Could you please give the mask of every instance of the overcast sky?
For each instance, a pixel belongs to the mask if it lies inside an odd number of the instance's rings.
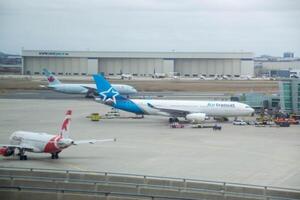
[[[9,53],[21,53],[21,48],[28,49],[74,50],[107,51],[206,51],[210,52],[227,51],[246,51],[254,52],[256,56],[263,54],[279,56],[285,51],[291,51],[300,57],[300,0],[166,0],[34,0],[0,0],[0,50]]]

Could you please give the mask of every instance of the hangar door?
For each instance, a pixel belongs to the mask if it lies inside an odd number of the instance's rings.
[[[98,59],[96,58],[88,58],[88,75],[97,74],[98,72]]]
[[[164,59],[163,62],[163,68],[162,72],[166,74],[173,73],[174,71],[174,59]]]

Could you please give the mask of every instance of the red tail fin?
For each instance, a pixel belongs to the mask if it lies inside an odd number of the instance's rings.
[[[69,133],[68,135],[71,120],[72,110],[68,110],[66,113],[66,115],[62,125],[61,130],[59,135],[65,138],[68,138],[69,137]]]

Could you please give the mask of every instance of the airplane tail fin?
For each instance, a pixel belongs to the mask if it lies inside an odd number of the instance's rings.
[[[69,132],[70,124],[71,120],[72,110],[68,110],[66,113],[66,114],[65,118],[61,127],[60,133],[59,135],[64,138],[69,138]]]
[[[116,104],[118,100],[124,100],[128,99],[120,95],[118,91],[114,89],[108,81],[101,75],[93,75],[93,77],[97,87],[97,91],[99,94],[99,96],[104,103],[112,105]]]
[[[61,83],[53,74],[53,73],[48,70],[44,68],[43,71],[44,73],[47,78],[48,84],[50,85],[54,85],[61,84]]]

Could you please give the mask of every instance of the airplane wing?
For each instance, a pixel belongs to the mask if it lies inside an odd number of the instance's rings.
[[[80,85],[83,87],[87,89],[92,91],[96,91],[97,89],[94,87],[87,86],[85,85]]]
[[[112,138],[114,139],[108,139],[98,140],[94,139],[88,140],[80,140],[74,141],[73,145],[74,143],[74,145],[83,144],[95,144],[97,141],[97,143],[110,142],[115,142],[116,140],[116,138]]]
[[[56,87],[52,86],[53,85],[39,85],[39,87],[44,88],[48,88],[52,89]]]
[[[4,144],[0,144],[1,147],[5,147],[12,148],[22,149],[26,151],[34,151],[35,149],[33,146],[25,144],[19,145]]]
[[[95,87],[85,86],[87,85],[80,85],[83,87],[87,89],[88,90],[88,94],[92,94],[91,93],[97,96],[98,95],[97,90]]]
[[[153,106],[152,104],[148,103],[147,104],[148,106],[154,109],[156,109],[162,112],[164,112],[170,115],[170,116],[177,117],[184,117],[188,114],[190,114],[190,112],[188,111],[177,109],[164,108],[160,107]]]

